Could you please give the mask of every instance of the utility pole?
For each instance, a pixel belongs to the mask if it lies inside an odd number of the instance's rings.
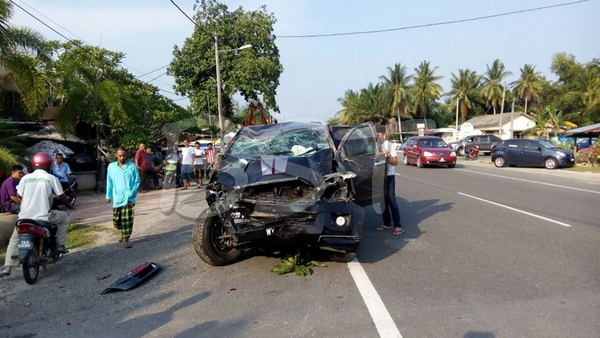
[[[456,106],[456,113],[455,130],[455,137],[458,142],[459,137],[458,136],[458,130],[459,112],[459,99],[457,95]]]
[[[503,86],[503,91],[501,107],[500,118],[498,133],[499,134],[498,137],[502,139],[502,124],[505,100],[506,88],[507,87]]]
[[[511,139],[514,138],[513,125],[514,111],[515,103],[515,99],[513,94],[512,104],[511,113],[510,131]]]
[[[214,37],[214,42],[215,40],[214,46],[215,50],[216,70],[216,79],[218,107],[218,115],[220,132],[221,146],[223,150],[225,144],[224,135],[223,116],[222,112],[221,85],[220,70],[219,61],[218,38],[215,34]]]

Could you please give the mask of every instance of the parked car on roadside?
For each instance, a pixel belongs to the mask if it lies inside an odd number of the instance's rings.
[[[496,167],[513,166],[537,166],[544,167],[548,169],[555,169],[561,167],[569,167],[575,165],[575,159],[572,152],[558,148],[551,141],[540,139],[511,139],[502,141],[496,144],[492,150],[492,155],[491,159]]]
[[[403,161],[405,165],[414,164],[418,167],[422,168],[427,165],[443,165],[449,168],[454,168],[457,160],[456,152],[454,152],[448,144],[439,137],[431,136],[418,136],[416,137],[411,137],[404,143],[406,144]]]
[[[468,149],[475,145],[479,146],[479,150],[484,153],[489,154],[494,144],[495,144],[503,140],[494,135],[472,135],[464,138],[460,140],[455,142],[451,142],[452,149],[460,156],[464,156],[464,149]]]

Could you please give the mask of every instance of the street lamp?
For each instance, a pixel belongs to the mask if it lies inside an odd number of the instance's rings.
[[[218,46],[218,38],[215,34],[214,38],[215,44],[216,75],[217,84],[217,95],[219,126],[220,130],[221,146],[223,147],[225,143],[224,134],[223,116],[222,112],[221,83],[220,72],[219,57],[219,53],[230,52],[234,52],[252,47],[252,44],[246,44],[234,49],[230,49],[219,51]]]

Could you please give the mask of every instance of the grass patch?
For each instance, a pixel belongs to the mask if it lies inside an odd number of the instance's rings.
[[[114,229],[107,228],[102,226],[94,226],[76,223],[70,223],[67,236],[67,248],[71,249],[78,248],[87,248],[92,247],[95,243],[98,237],[98,233],[100,232],[117,233]]]
[[[585,172],[600,173],[600,167],[596,166],[595,167],[585,166],[576,165],[576,166],[568,168],[565,168],[566,170],[578,172]]]

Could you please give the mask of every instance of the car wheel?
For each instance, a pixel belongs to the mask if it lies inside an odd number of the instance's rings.
[[[447,167],[450,168],[455,168],[455,163],[451,163],[453,164],[448,164]]]
[[[329,258],[331,261],[345,263],[351,262],[356,257],[356,253],[337,253],[330,255]]]
[[[499,156],[494,159],[494,165],[497,167],[502,167],[506,166],[506,162],[503,156]]]
[[[419,157],[418,156],[416,164],[418,168],[423,168],[424,166],[421,161],[421,158]]]
[[[236,261],[241,256],[242,251],[231,246],[232,236],[222,223],[219,217],[215,215],[210,215],[207,217],[201,215],[197,220],[193,228],[192,232],[194,249],[199,257],[208,264],[215,266],[220,266],[230,264]]]
[[[409,165],[408,158],[406,154],[404,154],[403,157],[403,161],[404,165],[408,166]]]
[[[546,169],[555,169],[558,167],[558,163],[557,160],[551,157],[549,157],[544,161],[544,165]]]
[[[458,156],[464,156],[464,148],[462,147],[458,147],[460,148],[457,148],[456,152]]]

